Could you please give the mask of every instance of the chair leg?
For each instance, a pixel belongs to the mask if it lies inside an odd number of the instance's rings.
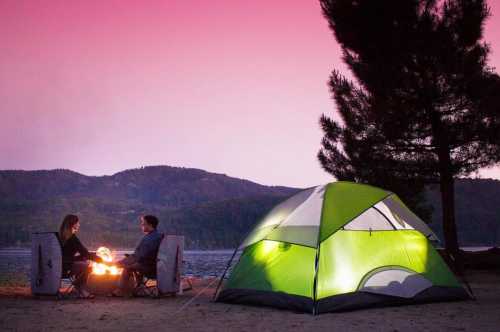
[[[68,284],[62,291],[58,291],[57,296],[58,299],[69,299],[74,297],[74,291],[76,290],[76,286],[74,285],[75,279],[71,277],[69,278],[61,281],[65,281],[69,282],[69,286]]]
[[[153,281],[152,279],[147,279],[145,283],[145,291],[147,295],[148,296],[152,298],[159,298],[159,291],[157,287],[156,280],[154,285],[148,285],[148,282]]]
[[[134,290],[134,295],[140,297],[146,297],[156,298],[160,297],[159,291],[156,284],[154,285],[148,285],[148,282],[152,281],[152,279],[144,278],[141,281],[139,278],[139,282],[138,284]]]
[[[183,287],[182,290],[184,291],[188,291],[193,289],[193,285],[192,281],[190,277],[185,277],[187,278],[182,279],[184,282],[185,280],[188,285],[187,287]]]
[[[133,271],[132,273],[135,284],[133,291],[133,296],[144,297],[159,298],[161,295],[157,286],[157,280],[153,278],[148,277],[140,272],[138,271]],[[154,282],[154,286],[150,284]]]
[[[148,295],[152,298],[159,298],[160,296],[159,290],[158,289],[156,285],[154,286],[149,286],[147,287],[148,291]]]

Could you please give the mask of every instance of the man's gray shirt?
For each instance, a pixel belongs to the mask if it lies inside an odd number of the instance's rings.
[[[142,239],[139,244],[134,251],[133,256],[138,263],[145,266],[151,266],[156,265],[157,254],[162,238],[162,236],[156,229],[151,232],[145,235]]]

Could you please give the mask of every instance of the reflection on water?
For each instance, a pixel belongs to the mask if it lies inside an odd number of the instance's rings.
[[[196,250],[184,252],[184,269],[183,274],[192,276],[201,277],[220,276],[223,272],[233,252],[230,250],[208,250],[206,251]],[[0,249],[0,285],[28,285],[31,261],[31,251],[28,249]],[[131,253],[132,251],[124,250],[114,252],[115,260],[119,260],[127,253]]]

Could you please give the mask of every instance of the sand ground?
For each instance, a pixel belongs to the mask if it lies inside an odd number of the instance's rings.
[[[22,287],[0,287],[0,331],[50,331],[73,330],[110,331],[280,331],[466,331],[500,332],[500,272],[473,271],[468,273],[468,278],[477,300],[469,301],[368,309],[341,313],[332,313],[315,316],[308,314],[301,314],[271,308],[224,304],[210,302],[215,287],[208,287],[200,296],[195,297],[211,280],[196,280],[194,289],[179,296],[159,299],[141,298],[118,298],[100,297],[90,300],[70,300],[34,299],[29,294],[29,289]]]

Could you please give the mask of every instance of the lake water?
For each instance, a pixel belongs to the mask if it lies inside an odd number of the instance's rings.
[[[191,276],[202,277],[221,276],[233,252],[232,250],[213,250],[209,251],[184,251],[184,270],[183,274]],[[0,285],[27,285],[29,282],[29,278],[31,259],[31,253],[30,249],[0,249]],[[464,250],[469,251],[488,250],[491,247],[465,247]],[[126,253],[132,252],[131,251],[118,251],[114,252],[115,260],[120,259]]]
[[[233,251],[229,250],[191,251],[184,251],[184,269],[183,274],[191,276],[202,277],[220,276],[223,272],[228,262],[232,255]],[[0,285],[28,285],[29,279],[31,260],[31,249],[0,249]],[[125,253],[131,253],[131,251],[118,251],[114,252],[115,260],[122,258]]]

